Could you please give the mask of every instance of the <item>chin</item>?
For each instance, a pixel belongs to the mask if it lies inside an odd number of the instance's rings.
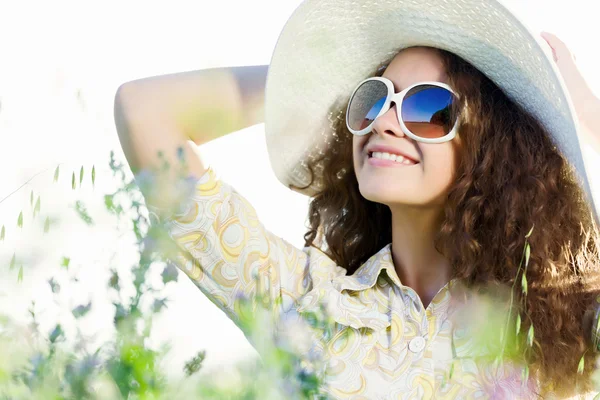
[[[372,181],[368,184],[359,186],[360,193],[367,200],[383,204],[413,203],[419,200],[407,194],[414,192],[406,188],[394,187],[390,187],[390,185],[374,185]]]
[[[427,193],[423,188],[407,187],[391,187],[388,185],[374,185],[372,181],[369,184],[359,185],[360,194],[366,199],[370,201],[390,206],[397,205],[402,205],[416,207],[439,206],[441,195],[437,196],[433,193]]]

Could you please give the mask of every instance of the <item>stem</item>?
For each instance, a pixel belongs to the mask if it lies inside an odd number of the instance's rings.
[[[510,300],[509,305],[508,315],[506,321],[503,338],[502,339],[502,356],[504,356],[504,352],[506,347],[506,343],[508,335],[510,322],[511,318],[514,299],[515,287],[516,284],[519,280],[519,276],[521,272],[523,261],[525,257],[526,250],[528,243],[528,238],[526,238],[521,259],[519,265],[518,269],[517,274],[511,288]]]
[[[4,202],[6,200],[11,196],[18,191],[36,177],[44,172],[48,171],[51,167],[49,167],[37,173],[19,187],[9,194],[2,199],[1,198],[0,203]],[[62,164],[57,164],[60,165]]]

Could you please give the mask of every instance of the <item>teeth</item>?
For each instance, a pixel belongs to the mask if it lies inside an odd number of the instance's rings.
[[[387,160],[391,160],[396,162],[399,163],[407,165],[411,165],[415,164],[414,162],[400,155],[398,155],[382,152],[373,152],[372,155],[373,158],[377,158]]]

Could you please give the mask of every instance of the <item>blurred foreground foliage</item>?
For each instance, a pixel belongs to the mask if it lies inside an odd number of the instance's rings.
[[[225,377],[211,374],[195,375],[201,370],[206,351],[201,351],[186,362],[178,381],[169,380],[161,362],[169,350],[169,343],[154,346],[150,337],[154,318],[167,306],[168,299],[161,296],[162,290],[177,280],[178,271],[169,258],[178,249],[159,221],[150,221],[150,214],[144,204],[139,179],[128,180],[123,164],[117,162],[112,152],[109,166],[120,185],[115,192],[104,195],[104,207],[120,221],[127,220],[136,240],[138,259],[126,274],[113,268],[106,283],[108,298],[113,299],[114,311],[112,320],[114,333],[109,340],[90,349],[90,340],[81,333],[80,320],[93,308],[93,301],[74,307],[70,313],[77,330],[77,340],[68,340],[62,325],[58,321],[48,333],[40,331],[34,303],[29,310],[30,326],[20,326],[6,316],[0,318],[0,399],[188,399],[192,398],[213,399],[293,399],[326,398],[320,394],[322,364],[317,360],[308,361],[277,335],[271,312],[262,298],[239,299],[243,317],[238,323],[248,338],[254,338],[260,345],[261,359],[238,364]],[[94,221],[81,201],[77,201],[73,207],[83,222],[93,226]],[[48,281],[52,294],[57,297],[61,290],[61,284],[53,278]],[[330,323],[323,315],[310,315],[314,325]],[[151,273],[159,268],[162,284],[152,285]],[[58,268],[69,268],[70,258],[64,257]],[[84,178],[84,170],[82,166],[79,177],[80,186]],[[54,181],[58,179],[59,167],[54,172]],[[76,187],[75,172],[70,181]],[[93,167],[92,182],[96,178]],[[77,278],[71,283],[77,286]],[[23,221],[19,216],[19,227]]]
[[[126,269],[111,268],[106,284],[107,294],[114,307],[110,329],[113,333],[107,341],[93,344],[80,330],[81,321],[94,307],[93,300],[68,310],[76,329],[76,339],[71,341],[59,321],[48,331],[41,331],[34,303],[29,310],[29,326],[20,326],[6,316],[0,316],[0,399],[278,399],[326,399],[323,392],[325,364],[320,357],[301,349],[315,330],[320,333],[323,347],[332,336],[334,324],[322,305],[319,312],[312,311],[302,315],[305,324],[277,319],[273,307],[281,306],[260,295],[250,299],[238,298],[239,321],[235,321],[261,356],[260,360],[253,360],[238,364],[225,374],[200,374],[206,354],[204,350],[189,358],[183,367],[182,377],[175,380],[169,377],[162,362],[170,350],[169,343],[155,344],[151,337],[153,322],[170,301],[163,293],[164,288],[177,281],[178,269],[172,262],[180,250],[167,233],[164,225],[146,208],[142,191],[145,185],[152,185],[151,174],[143,173],[128,181],[124,165],[111,154],[109,166],[119,185],[115,192],[103,195],[105,209],[128,228],[135,238],[136,262]],[[506,360],[521,362],[535,344],[535,330],[528,315],[520,307],[528,293],[527,270],[531,250],[528,241],[533,229],[526,236],[521,262],[513,285],[500,293],[501,297],[482,295],[462,309],[455,322],[465,328],[474,347],[485,351],[494,365],[502,365]],[[94,220],[83,203],[77,200],[72,208],[86,225],[93,226]],[[23,265],[13,253],[9,269],[19,266],[17,281],[23,280]],[[61,294],[61,282],[52,278],[47,282],[54,296]],[[29,202],[34,214],[40,212],[41,204],[39,195],[36,201],[32,191]],[[443,386],[453,379],[454,362],[442,381]],[[64,257],[56,268],[69,270],[70,258]],[[525,362],[521,377],[526,381],[530,372]],[[17,227],[23,228],[23,211],[17,217]],[[79,170],[79,188],[85,177],[84,167]],[[73,190],[78,186],[74,171],[70,179]],[[94,166],[91,170],[91,184],[95,184],[96,172]],[[46,216],[44,232],[50,230],[50,219]],[[4,240],[6,232],[3,224],[0,233],[0,241]],[[584,360],[583,356],[578,367],[578,372],[583,372]],[[600,387],[600,376],[597,370],[594,378]],[[60,175],[58,166],[54,174],[55,183]],[[71,285],[77,285],[78,279],[72,279]],[[158,271],[160,280],[152,279]]]

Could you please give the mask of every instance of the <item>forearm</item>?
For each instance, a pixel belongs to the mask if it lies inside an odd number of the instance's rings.
[[[241,98],[234,77],[220,69],[187,72],[146,78],[125,83],[120,89],[123,108],[130,126],[130,135],[144,135],[145,140],[151,139],[147,128],[158,125],[169,125],[169,129],[175,129],[187,138],[200,145],[225,134],[237,130],[240,124]]]
[[[135,80],[121,85],[115,96],[114,117],[119,139],[130,167],[135,174],[142,170],[165,171],[163,165],[169,165],[169,169],[158,177],[153,189],[158,198],[149,194],[150,202],[162,202],[161,194],[175,192],[171,186],[181,172],[198,177],[204,174],[207,168],[197,146],[224,135],[247,127],[263,120],[264,94],[267,66],[221,68],[194,71]]]
[[[168,121],[187,138],[199,145],[232,132],[240,130],[264,120],[264,87],[266,79],[267,66],[245,66],[241,67],[229,67],[192,71],[146,78],[129,82],[123,85],[128,93],[126,101],[132,117],[137,119],[137,123],[152,123],[154,119]]]
[[[149,123],[140,125],[131,124],[136,119],[129,117],[120,90],[115,97],[114,117],[120,143],[129,165],[148,204],[163,209],[170,210],[177,206],[180,196],[178,183],[182,173],[188,175],[200,176],[207,170],[207,165],[197,151],[196,146],[179,131],[168,120],[160,119],[156,116]],[[139,175],[144,169],[147,174]],[[168,170],[163,169],[165,165],[169,166]],[[181,161],[185,159],[185,166]]]

